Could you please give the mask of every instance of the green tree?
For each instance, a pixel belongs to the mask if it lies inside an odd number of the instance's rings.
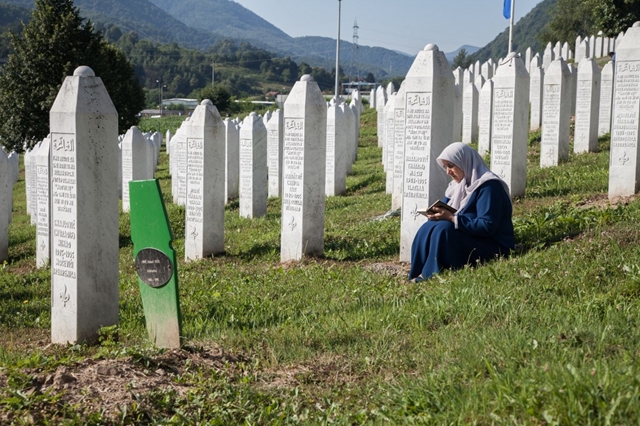
[[[552,12],[552,18],[543,29],[539,37],[544,46],[550,42],[555,45],[556,41],[574,43],[577,36],[588,36],[595,33],[594,28],[594,4],[601,0],[558,0]]]
[[[456,69],[456,68],[460,67],[464,69],[468,68],[473,62],[472,58],[464,48],[463,48],[458,51],[452,62],[452,69]]]
[[[2,144],[8,149],[21,152],[25,144],[29,149],[49,133],[49,111],[65,77],[69,75],[80,65],[86,65],[92,68],[97,76],[101,78],[119,114],[119,131],[123,132],[138,121],[137,115],[144,106],[144,93],[134,74],[133,68],[123,53],[107,43],[100,33],[96,32],[91,21],[85,21],[74,6],[72,0],[37,0],[29,23],[23,26],[21,35],[11,34],[11,45],[14,53],[10,54],[6,65],[0,72],[0,136]]]
[[[626,30],[633,25],[636,21],[640,20],[640,0],[590,0],[590,3],[593,3],[593,18],[595,27],[607,36],[613,37]]]
[[[229,110],[231,96],[229,92],[223,87],[220,85],[211,86],[209,85],[204,88],[200,90],[197,97],[199,102],[205,99],[211,100],[221,114]]]

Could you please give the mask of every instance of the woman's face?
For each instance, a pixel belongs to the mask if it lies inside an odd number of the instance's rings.
[[[444,162],[444,167],[446,171],[447,175],[448,175],[455,181],[459,183],[464,177],[464,173],[462,169],[457,166],[454,163],[447,161]]]

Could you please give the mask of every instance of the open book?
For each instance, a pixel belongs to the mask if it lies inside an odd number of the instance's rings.
[[[434,214],[437,212],[432,209],[435,207],[441,208],[447,210],[453,214],[454,214],[458,211],[454,208],[446,204],[440,200],[435,201],[432,205],[425,209],[418,209],[417,212],[425,216],[429,214]]]

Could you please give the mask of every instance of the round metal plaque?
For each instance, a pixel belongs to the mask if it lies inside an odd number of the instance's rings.
[[[172,276],[172,264],[170,259],[162,252],[153,248],[146,248],[139,251],[135,260],[136,271],[140,279],[148,285],[154,288],[158,288],[168,283]]]

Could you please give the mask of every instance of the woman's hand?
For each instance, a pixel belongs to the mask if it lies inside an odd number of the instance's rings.
[[[440,220],[444,220],[453,222],[454,220],[454,216],[450,211],[443,208],[437,207],[432,207],[435,212],[434,214],[428,214],[427,217],[429,220],[433,220],[437,221]]]

